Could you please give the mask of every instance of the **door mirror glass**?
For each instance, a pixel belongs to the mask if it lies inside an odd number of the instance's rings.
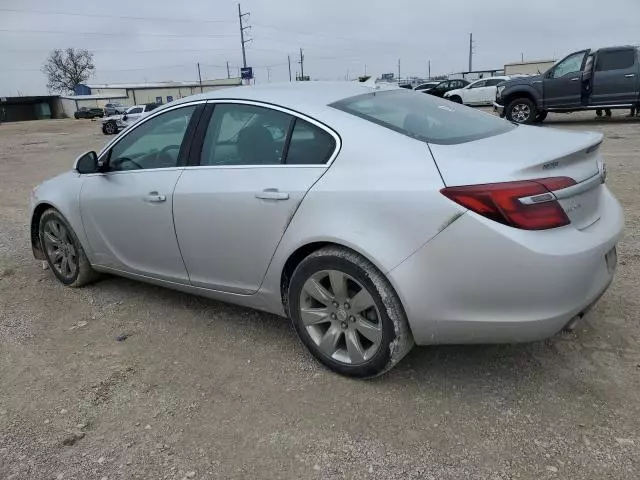
[[[96,173],[99,171],[99,167],[97,155],[95,151],[89,151],[77,158],[74,168],[78,173],[83,174],[87,174]]]

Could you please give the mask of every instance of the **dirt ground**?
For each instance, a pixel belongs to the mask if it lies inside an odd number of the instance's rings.
[[[574,332],[529,345],[417,347],[391,373],[372,381],[353,381],[321,369],[303,350],[287,321],[276,317],[111,276],[89,287],[77,290],[65,288],[31,256],[28,234],[28,200],[30,189],[44,179],[70,168],[75,157],[87,149],[99,149],[106,141],[96,122],[79,120],[39,121],[0,125],[0,479],[72,479],[83,480],[216,478],[285,479],[309,478],[408,479],[633,479],[640,475],[640,120],[625,119],[620,112],[610,120],[599,120],[591,113],[571,116],[551,115],[545,126],[603,131],[606,136],[602,149],[609,171],[608,184],[625,208],[627,227],[619,249],[620,264],[614,285]]]

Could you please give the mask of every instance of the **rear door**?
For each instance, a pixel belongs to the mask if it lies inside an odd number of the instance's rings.
[[[603,136],[598,133],[569,132],[521,125],[509,132],[475,141],[453,145],[429,144],[446,186],[452,186],[504,182],[551,177],[569,177],[576,182],[577,187],[571,187],[559,195],[560,202],[572,223],[578,229],[586,228],[600,218],[601,158],[598,151]],[[491,152],[490,156],[483,156],[478,152]]]
[[[591,103],[595,105],[612,105],[638,102],[639,65],[636,48],[629,48],[604,49],[597,52],[593,80]]]
[[[581,74],[588,50],[584,50],[570,54],[564,59],[547,72],[543,81],[544,107],[564,107],[569,108],[581,105],[582,85],[582,74]]]
[[[276,248],[290,221],[308,190],[323,174],[338,151],[339,137],[318,122],[278,107],[250,102],[233,101],[211,104],[200,125],[192,149],[191,166],[186,168],[176,187],[174,195],[174,220],[179,244],[192,285],[232,293],[251,294],[258,290]]]
[[[486,80],[480,80],[473,83],[467,88],[463,90],[464,97],[463,98],[465,104],[476,105],[480,103],[483,96],[483,91],[486,85]]]

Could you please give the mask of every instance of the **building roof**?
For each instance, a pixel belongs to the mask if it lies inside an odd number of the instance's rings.
[[[129,98],[125,95],[115,94],[111,95],[103,94],[92,95],[63,95],[60,97],[64,99],[81,100],[101,100],[108,99],[106,100],[113,99],[124,99]]]
[[[200,87],[200,81],[167,81],[165,82],[128,83],[118,84],[87,84],[86,86],[92,89],[137,89],[183,87]],[[232,78],[228,79],[202,80],[202,86],[234,86],[241,85],[241,78]]]

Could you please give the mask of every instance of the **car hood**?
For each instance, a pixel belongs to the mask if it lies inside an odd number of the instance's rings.
[[[507,87],[518,85],[529,85],[534,82],[542,79],[542,75],[537,75],[533,76],[517,77],[510,80],[505,81],[505,83],[501,84]]]

